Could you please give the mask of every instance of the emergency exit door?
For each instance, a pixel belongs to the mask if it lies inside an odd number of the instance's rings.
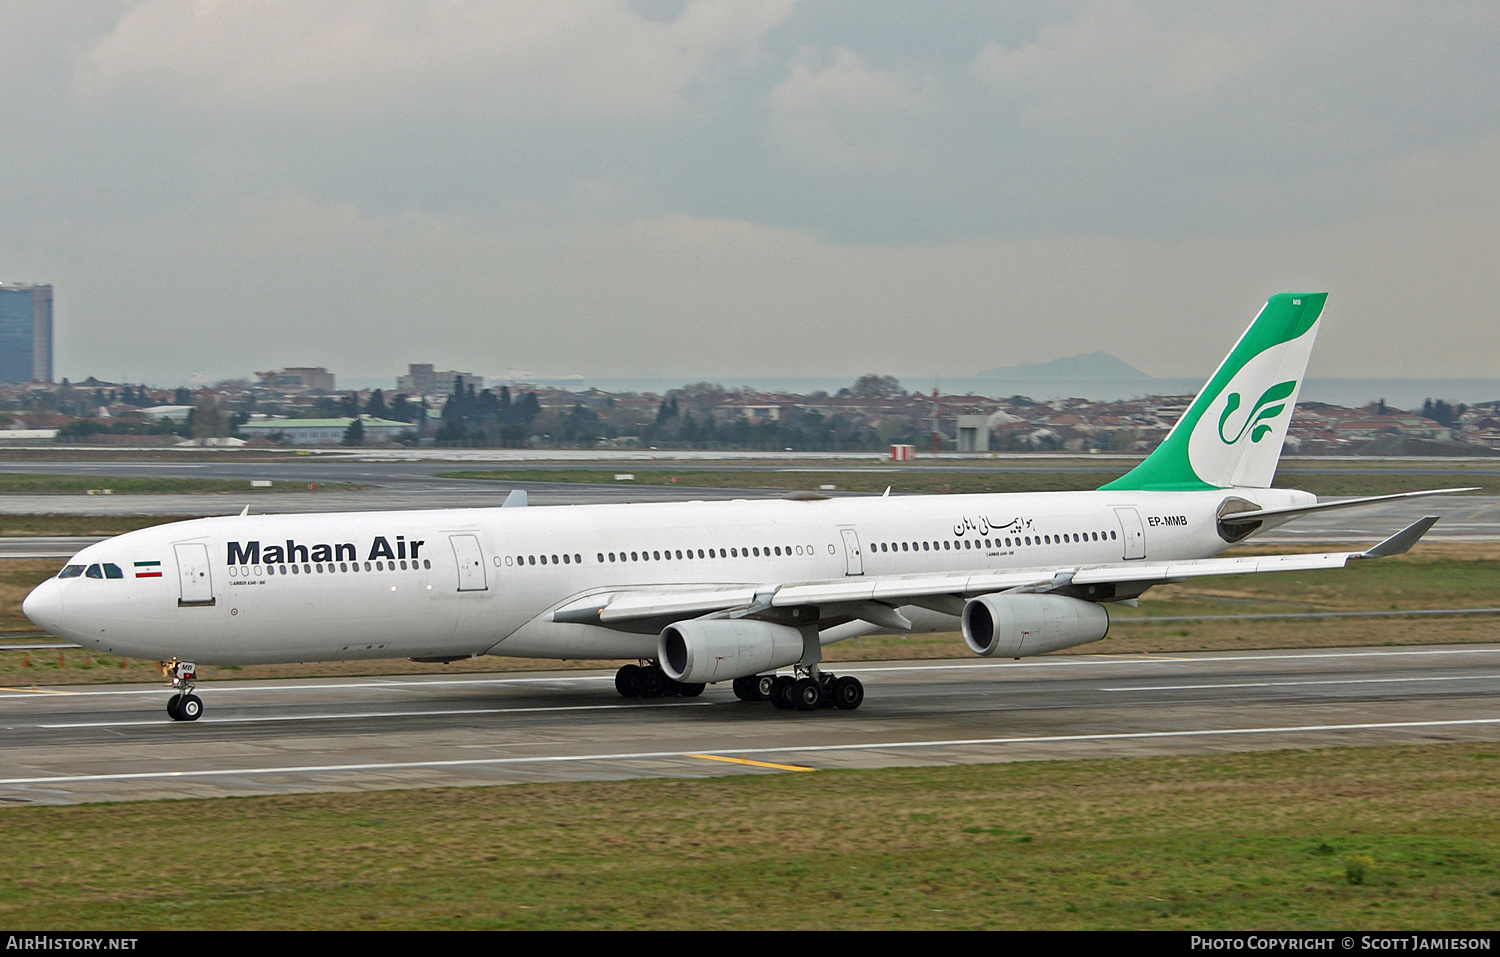
[[[855,528],[842,528],[841,533],[845,547],[846,559],[846,576],[859,576],[863,575],[861,546]]]

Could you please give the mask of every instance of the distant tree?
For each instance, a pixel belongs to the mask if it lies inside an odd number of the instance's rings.
[[[194,404],[193,403],[191,392],[185,387],[180,386],[175,390],[173,404],[183,406]],[[66,386],[66,379],[64,383]]]
[[[887,376],[870,373],[863,375],[856,380],[852,390],[854,395],[864,398],[877,398],[903,394],[898,379],[893,376]]]
[[[517,414],[528,426],[541,412],[540,402],[534,392],[528,392],[523,394],[515,404]]]
[[[680,398],[681,403],[701,415],[711,415],[714,409],[721,405],[727,396],[727,392],[720,384],[701,381],[683,387],[675,392],[676,397]]]
[[[563,418],[560,433],[566,443],[584,448],[592,447],[597,444],[600,432],[599,415],[581,403],[577,402]]]
[[[1442,400],[1429,399],[1424,400],[1422,413],[1423,417],[1431,419],[1448,428],[1455,428],[1467,408],[1463,403],[1453,406]]]
[[[357,415],[347,427],[340,443],[345,446],[363,446],[365,438],[365,434],[361,419]]]
[[[410,402],[405,394],[397,394],[392,402],[387,416],[397,422],[411,422],[416,419],[417,411],[416,407]]]
[[[189,415],[189,425],[192,437],[196,439],[213,438],[227,436],[229,429],[229,417],[219,406],[219,397],[209,389],[202,389]]]
[[[372,418],[390,419],[390,412],[387,408],[381,389],[374,389],[367,403],[365,411]]]

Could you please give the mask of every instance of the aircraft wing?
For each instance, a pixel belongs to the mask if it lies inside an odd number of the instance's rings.
[[[1159,562],[1135,561],[1088,565],[1054,565],[1002,570],[883,576],[856,576],[830,581],[774,583],[669,590],[629,589],[579,597],[553,610],[551,620],[625,628],[654,620],[724,614],[738,617],[782,607],[853,605],[852,617],[869,618],[858,606],[864,605],[878,617],[885,611],[905,604],[926,604],[935,599],[955,607],[963,599],[1000,592],[1046,592],[1071,587],[1120,584],[1145,585],[1172,583],[1199,577],[1345,567],[1350,561],[1403,554],[1437,522],[1437,517],[1426,517],[1368,550],[1238,557]]]

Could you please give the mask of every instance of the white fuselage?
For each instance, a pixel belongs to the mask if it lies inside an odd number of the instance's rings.
[[[126,656],[230,664],[398,657],[459,657],[486,653],[547,658],[647,658],[656,656],[656,630],[629,631],[551,619],[551,610],[590,595],[727,585],[768,586],[873,576],[1213,557],[1228,546],[1216,529],[1215,513],[1229,497],[1273,508],[1312,502],[1311,494],[1277,489],[1235,489],[1194,492],[1092,492],[738,501],[226,517],[181,522],[121,535],[83,550],[69,562],[73,577],[51,579],[26,600],[26,610],[40,626],[92,649]],[[915,630],[954,629],[955,617],[906,607]],[[122,577],[90,577],[107,564]]]

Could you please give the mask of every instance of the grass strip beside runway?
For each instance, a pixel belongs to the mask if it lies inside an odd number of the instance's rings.
[[[495,470],[465,470],[442,473],[438,477],[516,483],[538,483],[699,487],[707,489],[770,489],[818,491],[826,484],[841,492],[882,493],[889,485],[895,494],[955,494],[1093,490],[1129,471],[1126,463],[1099,471],[1056,472],[1006,469],[954,471],[913,466],[866,471],[839,470],[817,471],[800,468],[751,470],[637,469],[625,465],[613,470],[546,468]],[[1333,470],[1277,475],[1276,487],[1301,489],[1322,496],[1378,495],[1458,486],[1482,488],[1482,494],[1500,494],[1500,476],[1483,472],[1456,476],[1394,470],[1371,474],[1340,474]],[[617,474],[633,475],[630,481],[617,481]]]
[[[189,494],[305,492],[312,491],[348,491],[366,487],[347,483],[308,483],[281,481],[265,487],[252,487],[250,480],[215,478],[141,477],[126,477],[95,474],[78,475],[16,473],[0,472],[0,494],[77,494],[102,493],[107,489],[110,494]]]
[[[42,513],[38,514],[0,514],[0,536],[9,537],[108,537],[168,523],[210,516],[130,515],[100,514],[96,515]]]
[[[1500,897],[1500,752],[1495,745],[1465,744],[812,773],[748,772],[701,780],[647,780],[0,809],[8,866],[0,877],[0,915],[14,926],[127,929],[180,925],[186,914],[194,928],[892,928],[1386,928],[1469,929],[1491,927]]]

